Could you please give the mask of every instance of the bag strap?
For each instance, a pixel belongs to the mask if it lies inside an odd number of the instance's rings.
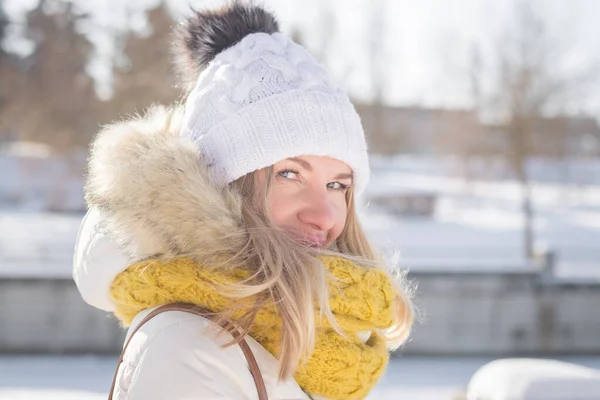
[[[112,400],[117,378],[119,367],[123,361],[124,355],[131,340],[137,331],[147,322],[157,315],[167,311],[182,311],[198,315],[208,319],[214,322],[219,322],[222,328],[228,331],[238,343],[247,360],[249,367],[257,389],[259,400],[268,400],[267,393],[263,378],[256,360],[251,349],[245,339],[240,337],[241,333],[228,321],[221,322],[216,320],[211,312],[193,304],[179,302],[164,305],[157,308],[148,314],[137,326],[130,335],[125,343],[117,364],[109,395],[108,400]]]

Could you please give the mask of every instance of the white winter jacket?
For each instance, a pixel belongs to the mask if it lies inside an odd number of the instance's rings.
[[[232,338],[224,335],[216,336],[217,327],[211,322],[199,316],[179,311],[168,311],[155,317],[140,328],[130,343],[118,373],[116,386],[113,395],[115,400],[190,399],[258,399],[257,390],[246,359],[238,345],[226,347],[221,346]],[[278,383],[277,374],[277,360],[256,341],[248,337],[247,341],[259,365],[267,390],[269,399],[309,399],[292,378]],[[135,318],[133,328],[150,311],[145,311]]]
[[[156,108],[143,117],[110,125],[99,134],[93,145],[86,185],[86,200],[90,208],[81,225],[75,251],[73,276],[83,299],[92,306],[110,312],[115,309],[110,297],[110,287],[115,277],[133,262],[160,254],[167,259],[182,254],[204,254],[228,246],[234,254],[243,245],[239,196],[214,186],[197,148],[180,136],[182,110]],[[154,317],[135,334],[127,350],[119,370],[115,399],[141,400],[226,399],[258,399],[257,391],[245,357],[237,345],[226,348],[221,347],[230,337],[216,338],[206,330],[214,324],[199,316],[181,312],[169,311]],[[261,370],[270,399],[308,399],[294,379],[277,383],[278,368],[276,359],[254,340],[247,339]],[[143,318],[147,310],[134,318],[133,327]]]
[[[233,399],[258,399],[257,390],[246,359],[238,345],[222,347],[232,337],[224,335],[216,336],[215,331],[219,328],[212,322],[197,315],[178,311],[168,311],[155,317],[144,325],[133,337],[124,356],[124,361],[119,368],[114,394],[114,400],[136,400]],[[74,275],[75,281],[85,300],[95,307],[109,311],[113,307],[107,294],[114,274],[128,266],[127,258],[104,232],[102,216],[98,210],[91,209],[82,222],[75,252]],[[278,383],[278,371],[277,360],[254,339],[247,337],[247,341],[259,365],[270,399],[309,399],[293,379]],[[149,309],[142,312],[135,317],[128,333],[127,338],[142,319],[153,310]]]

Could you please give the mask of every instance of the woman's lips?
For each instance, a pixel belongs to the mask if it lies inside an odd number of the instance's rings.
[[[295,240],[304,245],[306,245],[310,247],[324,247],[326,243],[326,237],[323,235],[306,234],[304,235],[295,237]]]

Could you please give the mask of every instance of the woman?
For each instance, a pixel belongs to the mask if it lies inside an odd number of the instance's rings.
[[[259,7],[234,3],[220,10],[198,12],[182,25],[176,40],[183,76],[190,80],[190,91],[183,108],[154,108],[142,117],[110,125],[100,132],[93,145],[85,191],[90,210],[82,225],[76,251],[74,277],[85,301],[115,314],[129,330],[130,340],[118,370],[113,399],[257,399],[257,388],[247,360],[231,335],[216,328],[221,321],[233,321],[257,361],[269,399],[337,399],[364,398],[385,372],[389,351],[407,340],[413,317],[410,297],[388,275],[382,261],[368,243],[356,218],[355,197],[364,190],[370,173],[362,124],[347,96],[304,49],[279,33],[276,19]],[[212,319],[180,311],[166,311],[139,325],[157,306],[181,302],[193,304],[214,314]]]

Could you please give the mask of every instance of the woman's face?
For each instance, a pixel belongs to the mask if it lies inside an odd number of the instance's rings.
[[[287,232],[299,242],[311,246],[327,248],[332,245],[339,236],[344,228],[347,216],[346,191],[352,183],[352,172],[350,167],[342,161],[322,156],[301,156],[285,159],[273,165],[273,175],[272,185],[267,196],[267,206],[275,225]]]

